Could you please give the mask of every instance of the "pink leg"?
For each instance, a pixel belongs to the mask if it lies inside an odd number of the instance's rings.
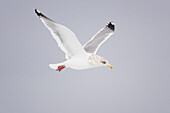
[[[59,67],[55,70],[58,71],[59,71],[59,72],[66,67],[63,65],[60,66],[57,66]]]

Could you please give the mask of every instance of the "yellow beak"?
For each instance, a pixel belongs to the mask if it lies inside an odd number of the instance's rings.
[[[109,65],[106,66],[111,67],[109,68],[113,69],[113,66]]]

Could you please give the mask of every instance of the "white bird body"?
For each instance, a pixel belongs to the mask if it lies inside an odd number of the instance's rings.
[[[57,69],[57,67],[61,65],[66,65],[64,66],[69,67],[73,69],[80,70],[92,68],[103,66],[103,64],[99,63],[100,61],[104,60],[104,58],[95,54],[88,53],[87,56],[84,56],[75,58],[69,59],[64,62],[57,64],[50,64],[49,66],[53,69]]]
[[[65,65],[67,66],[65,67],[69,67],[73,69],[80,70],[86,69],[90,68],[88,62],[87,63],[88,59],[87,57],[81,57],[79,58],[74,58],[67,60]]]
[[[113,66],[110,65],[107,60],[106,61],[103,57],[96,55],[96,53],[98,49],[104,41],[105,42],[113,33],[114,29],[114,25],[111,21],[105,28],[103,28],[90,40],[83,46],[81,45],[76,36],[71,30],[64,26],[50,19],[35,9],[35,12],[40,18],[44,24],[50,31],[52,35],[56,41],[63,52],[65,52],[67,60],[64,62],[56,64],[52,64],[48,65],[53,69],[57,69],[55,70],[60,71],[64,68],[68,67],[74,69],[79,70],[97,67],[103,66],[107,66],[113,69]]]

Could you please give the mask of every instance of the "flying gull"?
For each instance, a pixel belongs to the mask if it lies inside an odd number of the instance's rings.
[[[103,28],[98,32],[83,46],[80,43],[76,36],[71,30],[64,26],[52,20],[46,16],[36,9],[35,8],[35,12],[40,18],[44,24],[48,29],[58,44],[58,45],[61,49],[66,55],[66,61],[61,63],[55,64],[49,64],[50,67],[60,72],[63,69],[68,67],[73,69],[80,70],[91,68],[99,67],[103,66],[107,66],[113,69],[113,65],[112,67],[107,60],[102,57],[98,55],[96,55],[97,51],[102,44],[114,33],[115,27],[114,23],[112,22],[110,22]]]

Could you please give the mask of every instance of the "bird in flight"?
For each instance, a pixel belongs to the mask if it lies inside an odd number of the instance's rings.
[[[80,43],[76,36],[71,30],[64,26],[52,20],[46,16],[36,9],[35,8],[35,12],[39,17],[43,23],[48,29],[58,44],[58,45],[62,51],[66,54],[66,58],[67,60],[61,63],[55,64],[49,64],[50,67],[55,70],[60,72],[63,69],[68,67],[76,70],[80,70],[98,67],[107,66],[113,69],[113,68],[106,59],[96,54],[100,46],[114,33],[115,27],[114,23],[112,22],[110,22],[103,28],[98,32],[83,46]]]

